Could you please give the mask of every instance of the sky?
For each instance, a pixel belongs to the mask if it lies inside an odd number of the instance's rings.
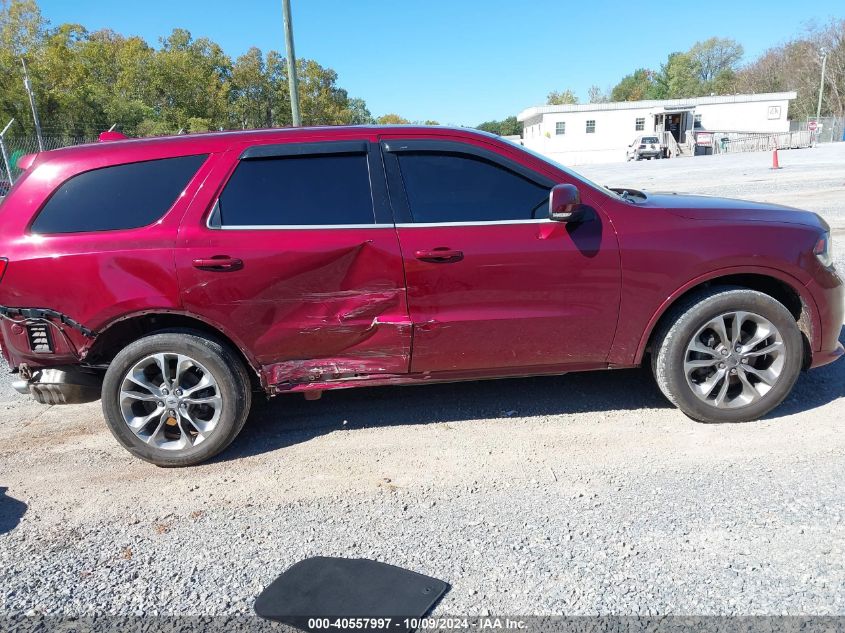
[[[392,111],[412,121],[435,120],[443,124],[472,125],[513,115],[530,106],[541,105],[550,91],[571,88],[584,101],[591,84],[606,90],[638,67],[657,69],[671,51],[686,50],[697,40],[714,36],[734,38],[743,44],[748,62],[770,47],[800,35],[809,22],[845,17],[844,0],[816,0],[805,5],[785,0],[713,0],[688,2],[504,0],[291,0],[296,54],[336,70],[339,84],[353,97],[362,97],[375,117]],[[152,45],[174,28],[186,28],[195,37],[207,36],[220,44],[233,59],[251,47],[284,51],[281,0],[38,0],[43,13],[53,26],[66,22],[80,23],[90,30],[109,28],[125,35],[140,35]]]

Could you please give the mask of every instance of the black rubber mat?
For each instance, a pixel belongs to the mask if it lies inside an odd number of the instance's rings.
[[[414,627],[405,620],[423,617],[450,588],[446,582],[397,567],[366,559],[350,559],[327,557],[314,557],[296,563],[281,575],[257,597],[254,608],[257,614],[264,618],[285,623],[307,631],[323,631],[340,628],[353,628],[364,631],[407,631]]]

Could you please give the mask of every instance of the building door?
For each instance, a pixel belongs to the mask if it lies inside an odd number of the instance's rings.
[[[666,129],[671,132],[676,141],[680,143],[681,142],[682,122],[682,113],[666,114]]]

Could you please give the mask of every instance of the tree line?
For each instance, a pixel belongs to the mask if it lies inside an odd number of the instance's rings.
[[[52,29],[34,0],[0,0],[0,127],[14,116],[18,132],[31,133],[34,129],[28,98],[23,83],[21,57],[26,59],[45,135],[92,136],[116,124],[118,129],[132,137],[223,129],[239,129],[286,126],[292,124],[286,59],[276,51],[264,52],[255,47],[233,60],[210,38],[194,38],[188,30],[175,29],[154,47],[138,36],[125,36],[110,30],[90,31],[80,24],[62,24]],[[394,113],[374,118],[363,99],[351,97],[337,82],[337,72],[309,59],[297,59],[301,116],[304,125],[325,125],[410,122]]]
[[[618,83],[604,90],[595,84],[589,88],[587,103],[683,98],[711,95],[797,91],[797,98],[790,102],[789,118],[801,120],[816,116],[823,51],[827,56],[821,116],[845,116],[845,19],[832,19],[827,24],[809,26],[803,35],[769,49],[753,61],[743,64],[744,48],[736,39],[714,37],[694,43],[687,51],[672,52],[658,69],[640,68],[623,77]],[[480,124],[479,128],[502,135],[521,133],[521,126],[513,116],[500,121],[490,121]],[[548,93],[546,105],[578,104],[580,100],[575,92],[568,88]]]
[[[122,132],[135,136],[211,130],[290,126],[291,122],[286,59],[279,53],[252,48],[233,60],[211,38],[194,38],[188,30],[175,29],[154,47],[138,36],[125,36],[110,30],[89,31],[80,24],[48,25],[35,0],[0,0],[0,126],[13,116],[26,134],[34,130],[22,77],[21,57],[27,60],[45,135],[91,136],[116,124]],[[809,27],[803,35],[771,49],[749,63],[743,64],[744,47],[736,40],[715,37],[693,44],[688,51],[672,52],[658,69],[638,68],[604,91],[595,84],[588,90],[588,103],[691,97],[706,95],[795,90],[799,97],[790,103],[790,117],[803,119],[815,114],[822,50],[827,50],[827,68],[822,115],[845,116],[845,19],[832,19],[828,23]],[[411,122],[394,112],[374,118],[363,99],[350,96],[338,83],[337,72],[311,59],[298,59],[301,116],[304,125],[324,125]],[[522,134],[522,125],[512,116],[500,121],[486,121],[476,127],[502,135]],[[570,88],[548,93],[547,104],[579,103],[579,98]],[[429,119],[418,123],[437,124]]]

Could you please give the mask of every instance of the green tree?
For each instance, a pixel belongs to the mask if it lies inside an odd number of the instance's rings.
[[[123,132],[134,135],[143,121],[156,117],[153,108],[149,105],[151,94],[150,78],[155,51],[139,37],[127,38],[108,29],[90,33],[81,44],[79,53],[86,71],[87,88],[97,106],[98,113],[92,129],[85,132],[93,134],[108,128],[113,124],[118,124]]]
[[[488,121],[478,125],[477,129],[485,131],[502,136],[522,135],[522,124],[518,122],[516,116],[511,116],[499,121]]]
[[[0,42],[3,54],[7,54],[13,57],[29,54],[40,45],[45,36],[48,23],[43,17],[35,0],[0,0]]]
[[[29,59],[37,52],[43,43],[46,33],[47,24],[34,0],[0,0],[0,120],[2,127],[13,116],[16,120],[16,130],[21,126],[25,129],[32,130],[33,126],[28,110],[29,106],[23,83],[20,57],[25,56]]]
[[[378,117],[375,121],[379,124],[385,125],[390,124],[409,124],[410,121],[394,113],[389,113]]]
[[[676,52],[670,54],[666,62],[661,66],[661,70],[655,76],[655,87],[653,93],[655,97],[661,99],[694,97],[702,94],[702,84],[699,78],[699,72],[698,63],[688,53]]]
[[[734,92],[737,85],[737,66],[743,54],[743,47],[733,39],[712,37],[706,40],[697,42],[686,52],[672,52],[658,72],[643,68],[638,69],[623,78],[611,91],[611,100],[616,101],[634,101],[647,99],[685,98],[706,95],[711,93],[724,94]]]
[[[692,60],[697,71],[699,81],[705,85],[715,82],[719,76],[727,72],[735,72],[744,52],[743,46],[738,42],[729,38],[722,38],[712,37],[706,40],[696,42],[687,53]]]
[[[102,111],[90,87],[90,72],[81,55],[89,34],[80,24],[63,24],[49,34],[31,64],[34,85],[37,86],[39,114],[46,131],[60,128],[72,134],[81,135],[92,132],[98,122],[102,123]]]
[[[272,122],[272,127],[287,126],[292,124],[289,89],[288,85],[286,59],[274,50],[267,52],[265,67],[265,71],[269,88],[269,99],[271,104]]]
[[[49,134],[93,135],[115,124],[131,135],[167,134],[176,132],[291,125],[291,115],[286,62],[278,52],[252,48],[233,62],[219,45],[207,38],[194,39],[188,30],[175,29],[154,48],[138,37],[127,37],[110,30],[90,32],[79,24],[63,24],[51,29],[33,0],[0,0],[0,117],[14,117],[27,133],[33,131],[28,99],[23,88],[20,55],[27,58],[44,130]],[[299,59],[298,63],[300,108],[304,125],[369,124],[374,120],[363,99],[352,99],[339,84],[336,72],[313,60]]]
[[[354,125],[365,124],[373,124],[375,120],[366,105],[366,103],[363,99],[357,98],[351,98],[348,102],[348,107],[350,119],[349,123]]]
[[[337,86],[337,73],[332,69],[323,67],[314,60],[297,60],[299,78],[300,100],[300,107],[303,125],[339,125],[351,123],[353,113],[349,107],[349,98],[346,90]]]
[[[152,70],[152,106],[160,118],[172,132],[187,128],[189,119],[195,118],[207,119],[212,128],[227,126],[230,120],[229,97],[232,63],[219,46],[207,38],[193,39],[189,31],[175,28],[168,37],[161,39],[161,49],[156,55]]]
[[[236,126],[243,129],[268,127],[272,127],[272,106],[270,77],[267,71],[264,57],[260,49],[252,47],[243,55],[237,58],[232,68],[230,92],[229,97],[231,105],[231,112],[234,116]]]
[[[736,71],[726,69],[719,72],[712,81],[704,85],[709,88],[708,92],[718,95],[723,95],[732,94],[737,92],[738,80]]]
[[[568,88],[560,92],[552,91],[547,96],[547,105],[555,105],[578,104],[578,98],[572,90]]]
[[[337,86],[337,73],[333,70],[322,66],[314,60],[297,59],[297,68],[299,87],[300,112],[303,125],[339,125],[372,123],[372,117],[363,100],[349,97],[347,91]],[[268,80],[273,106],[273,126],[292,125],[291,120],[287,65],[284,57],[272,50],[267,57]]]
[[[653,72],[644,68],[636,70],[631,74],[624,77],[611,91],[610,100],[615,102],[620,101],[636,101],[653,98],[655,90],[655,83],[653,77]]]

